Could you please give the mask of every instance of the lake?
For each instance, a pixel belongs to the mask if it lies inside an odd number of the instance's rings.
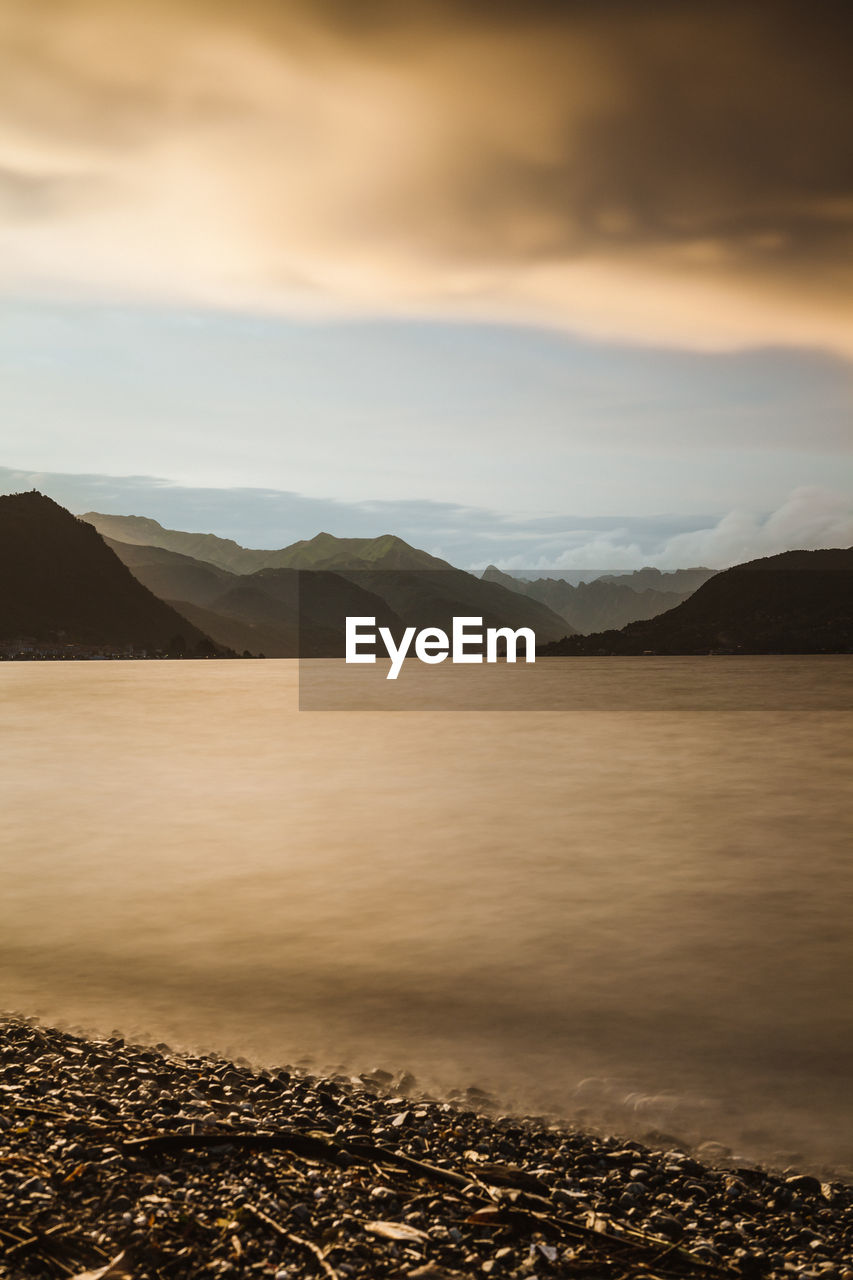
[[[0,940],[3,1004],[52,1023],[211,1050],[270,1064],[304,1061],[318,1070],[410,1069],[428,1088],[445,1091],[473,1084],[494,1091],[501,1104],[632,1132],[721,1141],[746,1157],[839,1170],[853,1166],[851,755],[853,657],[785,658],[556,659],[511,673],[534,690],[530,704],[562,710],[415,710],[393,715],[367,710],[300,711],[296,661],[0,663],[3,927]],[[600,691],[585,707],[565,696],[567,684]],[[606,698],[600,697],[602,662],[609,663]]]

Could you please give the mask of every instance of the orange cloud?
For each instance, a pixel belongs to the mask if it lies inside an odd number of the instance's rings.
[[[853,106],[845,56],[850,10],[830,0],[813,16],[785,0],[772,7],[727,2],[688,7],[657,0],[641,8],[615,0],[587,8],[545,3],[441,4],[245,3],[109,0],[0,0],[0,276],[7,289],[39,288],[286,310],[422,313],[531,321],[617,338],[711,348],[764,343],[814,344],[853,354],[853,199],[846,132]]]

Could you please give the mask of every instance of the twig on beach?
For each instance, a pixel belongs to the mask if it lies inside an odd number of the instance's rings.
[[[224,1132],[197,1134],[158,1134],[147,1137],[126,1140],[120,1144],[124,1154],[172,1154],[191,1149],[212,1150],[236,1147],[253,1150],[281,1150],[310,1159],[321,1160],[345,1166],[351,1163],[351,1158],[342,1147],[319,1136],[295,1130],[282,1129],[271,1132],[232,1133]]]
[[[474,1174],[463,1174],[424,1162],[366,1141],[333,1142],[315,1133],[283,1129],[270,1132],[233,1133],[222,1132],[199,1134],[158,1134],[147,1137],[128,1139],[120,1144],[124,1154],[175,1154],[189,1149],[215,1150],[228,1147],[240,1147],[253,1150],[283,1150],[309,1159],[324,1160],[340,1166],[354,1162],[383,1165],[391,1164],[422,1177],[441,1182],[461,1190],[477,1184],[488,1194],[485,1184]]]
[[[852,1280],[848,1245],[853,1236],[853,1187],[811,1175],[710,1167],[673,1146],[660,1150],[615,1137],[597,1137],[525,1117],[490,1118],[424,1097],[416,1111],[397,1114],[399,1097],[369,1097],[345,1076],[322,1080],[287,1069],[262,1072],[212,1056],[165,1059],[158,1048],[127,1047],[118,1039],[88,1043],[62,1032],[36,1034],[15,1018],[0,1022],[0,1277],[40,1280],[109,1280],[145,1275],[154,1280],[194,1280],[218,1273],[316,1275],[317,1280],[439,1280],[466,1275],[548,1275],[593,1280],[758,1280],[762,1275],[837,1270],[839,1280]]]
[[[312,1254],[318,1264],[330,1280],[340,1280],[338,1273],[328,1261],[321,1249],[311,1241],[289,1231],[264,1212],[249,1204],[245,1204],[242,1212],[247,1212],[281,1237]]]
[[[360,1139],[341,1144],[348,1153],[361,1157],[371,1163],[382,1164],[392,1164],[422,1177],[442,1182],[462,1190],[479,1181],[476,1177],[466,1175],[418,1160],[387,1148]]]
[[[39,1236],[35,1235],[32,1235],[18,1240],[10,1248],[6,1250],[6,1257],[11,1257],[18,1253],[37,1245],[39,1242]]]
[[[675,1263],[681,1276],[686,1266],[705,1276],[726,1274],[725,1270],[694,1255],[680,1246],[652,1235],[620,1226],[617,1231],[608,1219],[599,1217],[590,1225],[549,1212],[547,1202],[532,1190],[547,1190],[543,1183],[524,1171],[493,1164],[478,1168],[478,1174],[462,1173],[415,1159],[364,1139],[332,1141],[317,1134],[285,1129],[266,1133],[160,1134],[121,1143],[124,1153],[173,1154],[192,1149],[215,1151],[232,1147],[254,1150],[281,1150],[313,1160],[324,1160],[340,1166],[353,1162],[395,1166],[425,1180],[443,1183],[470,1197],[474,1191],[495,1205],[496,1224],[542,1232],[554,1239],[567,1236],[594,1248],[597,1253],[607,1252],[614,1262],[621,1253],[651,1269],[665,1263],[669,1276]],[[245,1207],[257,1218],[295,1242],[301,1241],[255,1208]],[[303,1247],[320,1254],[310,1241],[302,1241]],[[323,1257],[324,1269],[329,1266]]]
[[[40,1115],[67,1120],[74,1119],[73,1115],[64,1110],[46,1105],[23,1101],[16,1099],[12,1104],[13,1111],[28,1115]]]
[[[75,1273],[74,1268],[58,1257],[52,1252],[46,1255],[40,1252],[35,1252],[33,1256],[39,1258],[43,1263],[52,1265],[59,1268],[66,1275],[73,1278],[73,1280],[79,1280],[80,1273]],[[88,1273],[83,1273],[84,1277]]]
[[[14,1234],[6,1229],[0,1227],[0,1236],[5,1238],[13,1242],[15,1246],[23,1243],[23,1238]]]
[[[697,1271],[706,1276],[732,1275],[731,1270],[698,1257],[677,1243],[667,1242],[651,1234],[620,1226],[618,1234],[596,1226],[587,1226],[559,1216],[551,1216],[550,1221],[560,1229],[588,1243],[607,1247],[611,1252],[628,1251],[633,1259],[642,1258],[644,1266],[657,1266],[668,1257]],[[677,1274],[684,1275],[682,1266]],[[536,1214],[537,1219],[545,1216]]]

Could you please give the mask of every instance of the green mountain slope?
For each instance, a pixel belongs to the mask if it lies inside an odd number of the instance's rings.
[[[363,569],[378,568],[401,569],[445,569],[451,567],[446,562],[413,547],[394,535],[388,534],[370,539],[338,538],[325,532],[278,550],[259,550],[245,548],[233,541],[210,534],[191,533],[163,528],[157,521],[145,517],[108,515],[89,511],[82,518],[94,525],[103,536],[125,544],[160,548],[199,560],[236,574],[249,574],[267,568],[322,569]]]
[[[341,538],[322,532],[311,539],[299,541],[277,553],[277,564],[264,567],[280,567],[349,570],[373,569],[392,570],[432,570],[453,568],[448,563],[412,546],[395,535],[387,534],[371,539]]]

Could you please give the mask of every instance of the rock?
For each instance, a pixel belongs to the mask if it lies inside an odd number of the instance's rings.
[[[786,1178],[785,1185],[792,1191],[800,1195],[813,1196],[818,1196],[822,1195],[822,1186],[820,1181],[816,1178],[806,1174],[797,1174]]]
[[[393,1087],[394,1091],[404,1096],[410,1095],[417,1088],[417,1081],[414,1075],[407,1071],[402,1071],[394,1082]]]
[[[661,1213],[652,1213],[648,1220],[649,1229],[653,1232],[659,1234],[672,1241],[680,1240],[684,1234],[684,1227],[680,1221],[669,1215]]]
[[[362,1082],[378,1085],[384,1088],[390,1086],[394,1078],[392,1073],[377,1067],[368,1073],[363,1074],[359,1077]]]
[[[96,1042],[0,1017],[0,1165],[0,1241],[38,1239],[43,1252],[6,1273],[54,1280],[85,1267],[96,1274],[124,1249],[134,1257],[134,1280],[153,1274],[276,1276],[283,1280],[320,1273],[319,1256],[327,1257],[341,1280],[367,1280],[371,1276],[442,1280],[479,1275],[504,1280],[553,1274],[642,1274],[656,1254],[676,1243],[708,1267],[756,1280],[769,1272],[819,1280],[852,1280],[853,1188],[838,1179],[824,1183],[796,1166],[779,1175],[745,1166],[720,1172],[681,1152],[671,1137],[661,1149],[573,1130],[540,1116],[489,1115],[473,1088],[452,1104],[425,1098],[407,1105],[384,1085],[339,1074],[323,1081],[296,1068],[284,1078],[212,1057],[163,1055],[127,1044]],[[71,1267],[52,1266],[50,1241],[75,1241]],[[156,1134],[176,1144],[153,1151],[132,1139]],[[566,1227],[573,1223],[598,1230],[594,1247]],[[714,1143],[708,1148],[710,1164],[726,1149]],[[640,1244],[646,1236],[660,1242],[644,1255]]]
[[[713,1162],[728,1159],[732,1154],[731,1149],[723,1144],[715,1141],[705,1141],[696,1150],[698,1156],[705,1162]]]

